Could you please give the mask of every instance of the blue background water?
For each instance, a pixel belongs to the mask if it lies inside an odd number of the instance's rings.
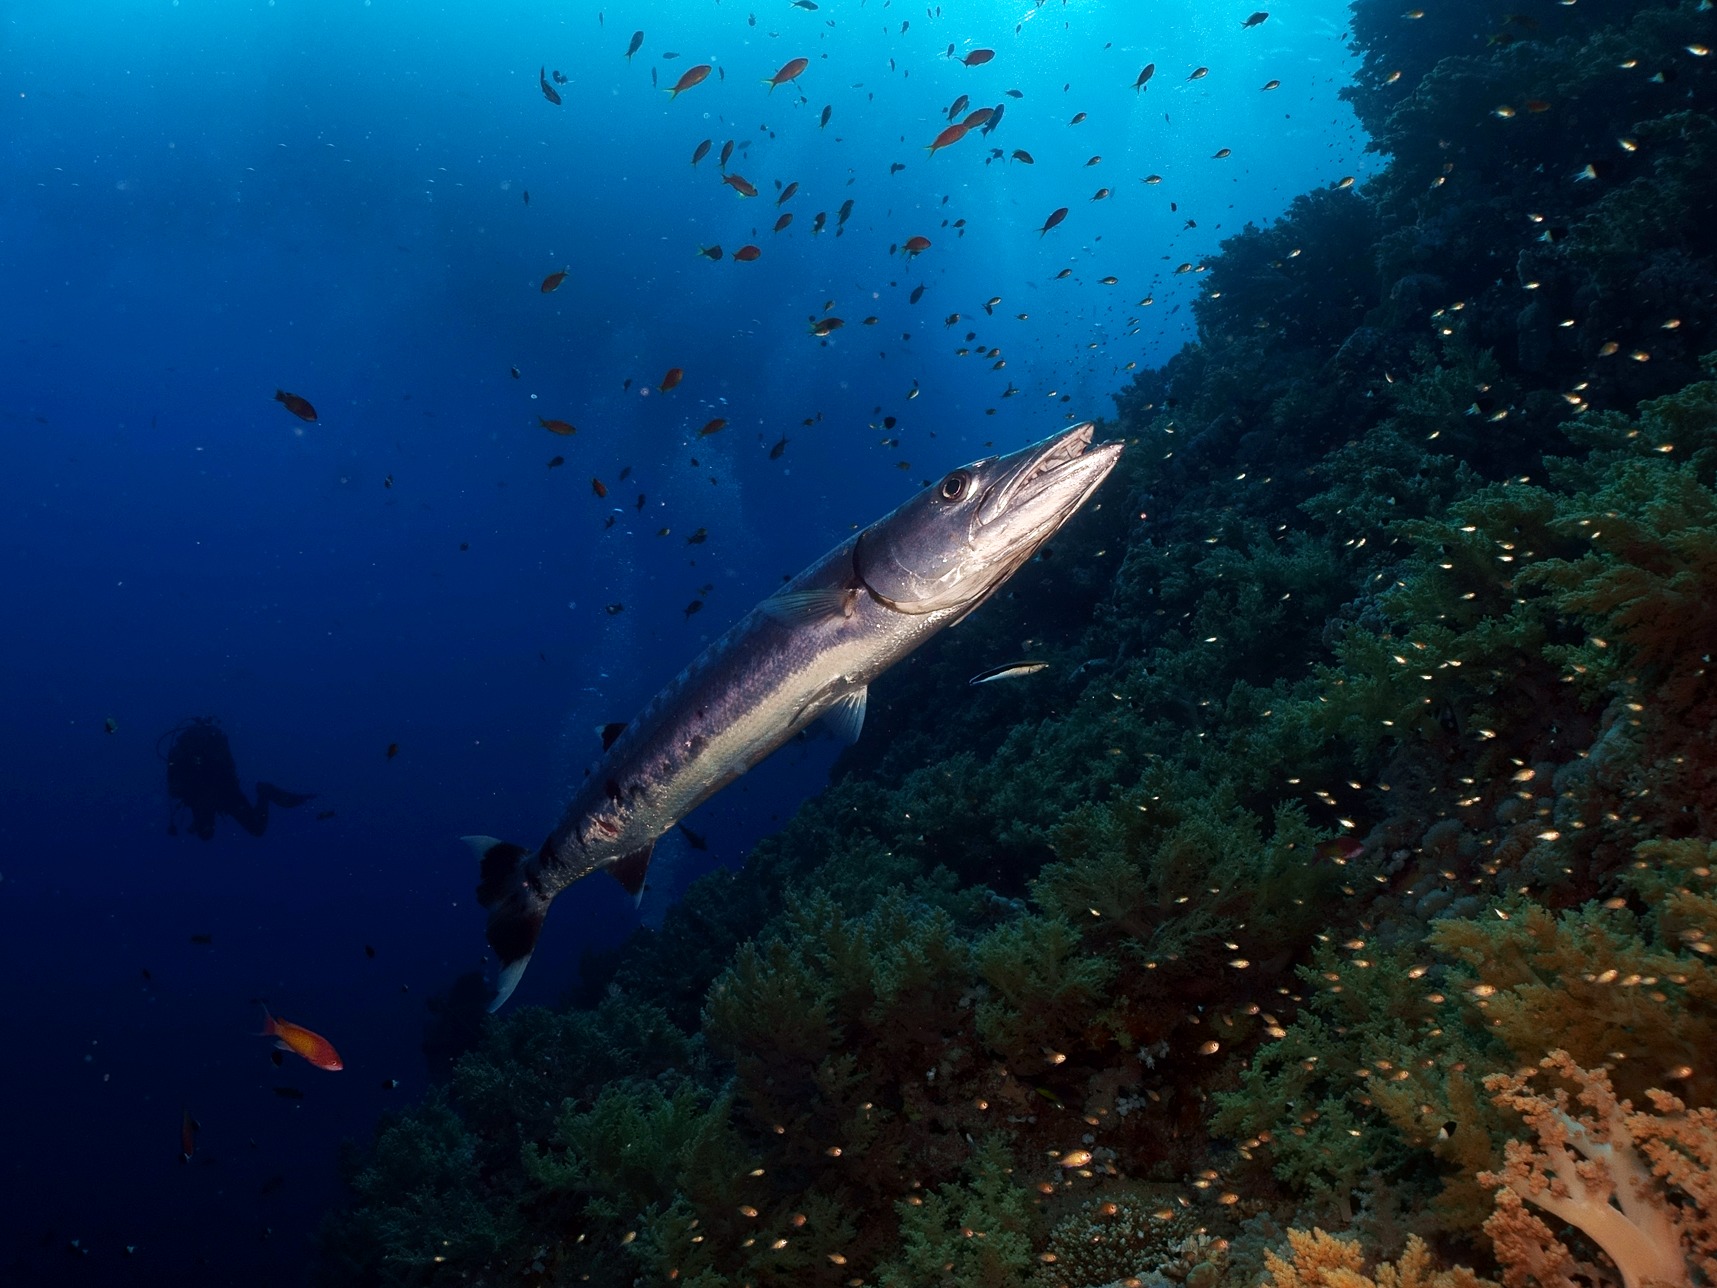
[[[1335,94],[1350,70],[1338,3],[1291,4],[1244,32],[1249,3],[1005,5],[739,4],[408,3],[404,0],[54,0],[0,14],[0,521],[8,573],[0,656],[7,733],[0,756],[0,958],[6,984],[0,1277],[12,1282],[297,1282],[317,1215],[338,1197],[338,1142],[366,1137],[387,1104],[423,1093],[425,999],[485,960],[467,831],[537,841],[595,748],[592,725],[623,718],[774,584],[950,466],[1105,412],[1130,363],[1154,366],[1190,338],[1191,262],[1308,189],[1366,170],[1362,138]],[[248,790],[259,777],[318,796],[253,840],[224,818],[213,843],[170,835],[157,735],[193,713],[220,716]],[[710,852],[665,839],[652,877],[655,900],[715,862],[734,863],[827,773],[829,743],[796,744],[692,818]],[[574,983],[581,951],[619,941],[637,922],[618,886],[593,880],[561,900],[518,1002],[554,1002]],[[330,1037],[346,1060],[340,1074],[269,1062],[256,999]],[[1007,109],[996,132],[926,155],[958,94]],[[715,155],[728,137],[743,143],[730,166],[761,190],[747,201],[720,183]],[[673,101],[662,89],[702,60],[725,71]],[[798,84],[767,91],[759,80],[798,54],[812,61]],[[311,398],[321,419],[304,425],[271,399],[277,387]],[[790,229],[774,235],[776,182],[798,181]],[[196,1160],[179,1161],[181,1108],[202,1122]],[[827,300],[848,325],[822,343],[808,332]],[[538,65],[566,72],[559,108],[538,92]],[[998,51],[980,68],[943,57],[948,44]],[[910,264],[889,248],[918,233],[934,246]],[[575,422],[573,439],[544,433],[538,415]],[[652,388],[675,365],[686,380],[666,396]],[[1036,164],[989,159],[1024,147]]]

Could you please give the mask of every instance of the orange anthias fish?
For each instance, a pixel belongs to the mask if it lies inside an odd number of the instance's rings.
[[[314,1067],[328,1071],[339,1071],[344,1067],[341,1059],[331,1044],[323,1037],[301,1026],[274,1018],[264,1007],[265,1027],[260,1035],[276,1037],[278,1049],[298,1054]]]
[[[930,239],[921,235],[915,235],[904,243],[903,248],[908,255],[914,256],[931,247]]]
[[[660,393],[666,393],[679,385],[684,375],[683,369],[676,367],[668,370],[658,388]]]
[[[799,77],[808,68],[808,59],[804,57],[797,57],[784,64],[772,77],[764,78],[764,83],[768,84],[772,90],[775,86],[790,82]]]
[[[544,278],[540,287],[540,292],[545,294],[555,291],[564,281],[568,273],[566,269],[551,274]]]
[[[1068,213],[1068,207],[1058,208],[1049,215],[1040,230],[1040,237],[1061,223],[1066,217]]]
[[[569,423],[558,419],[546,419],[539,416],[539,424],[545,429],[552,433],[562,436],[570,436],[576,433],[576,428]]]
[[[293,414],[306,422],[315,422],[318,418],[316,411],[309,401],[297,395],[277,389],[274,399],[282,404]]]
[[[958,61],[969,67],[979,66],[990,62],[995,56],[995,50],[979,48],[970,51]]]
[[[704,81],[714,68],[708,64],[699,64],[688,69],[668,91],[672,97],[676,97],[680,93],[696,86]]]
[[[731,187],[742,197],[754,197],[758,195],[756,187],[742,176],[736,173],[730,173],[722,176],[722,182]]]
[[[733,260],[740,262],[749,262],[757,260],[761,255],[761,250],[758,246],[748,244],[733,252]]]
[[[963,123],[958,123],[945,128],[928,147],[928,151],[933,155],[937,150],[950,146],[964,138],[970,127]]]

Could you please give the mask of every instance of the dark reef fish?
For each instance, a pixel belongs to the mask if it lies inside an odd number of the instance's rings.
[[[1091,445],[1094,427],[1086,422],[1007,456],[987,458],[953,471],[818,560],[717,639],[618,733],[588,774],[551,835],[535,851],[488,837],[466,837],[482,860],[478,899],[489,910],[488,940],[502,963],[493,1010],[508,1000],[529,961],[551,902],[567,886],[596,871],[607,870],[635,897],[641,896],[654,841],[694,809],[818,718],[827,716],[849,740],[859,734],[870,682],[941,629],[962,619],[989,598],[1081,507],[1117,463],[1123,444]]]
[[[274,399],[282,404],[294,415],[307,422],[315,422],[318,418],[316,410],[309,401],[293,393],[277,389]]]

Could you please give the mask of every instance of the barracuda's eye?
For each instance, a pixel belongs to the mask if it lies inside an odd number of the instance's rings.
[[[962,471],[956,471],[945,478],[939,486],[939,494],[945,501],[958,501],[966,494],[970,480],[968,475]]]

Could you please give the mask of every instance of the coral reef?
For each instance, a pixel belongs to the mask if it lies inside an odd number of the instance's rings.
[[[1712,1285],[1712,1106],[1717,1103],[1717,744],[1717,355],[1717,116],[1716,19],[1702,7],[1591,0],[1518,16],[1357,0],[1351,31],[1363,67],[1348,96],[1389,164],[1366,185],[1302,196],[1272,227],[1243,229],[1207,264],[1196,342],[1116,395],[1116,432],[1133,443],[1091,512],[1056,539],[1053,561],[1022,569],[1007,622],[979,615],[876,683],[866,737],[840,761],[834,782],[732,873],[706,876],[650,931],[586,970],[587,1007],[493,1017],[422,1104],[390,1120],[347,1167],[352,1201],[326,1223],[320,1279],[327,1284],[692,1284],[700,1288],[1151,1284],[1155,1288],[1453,1288],[1641,1281]],[[1052,666],[1003,694],[962,684],[1023,637]]]

